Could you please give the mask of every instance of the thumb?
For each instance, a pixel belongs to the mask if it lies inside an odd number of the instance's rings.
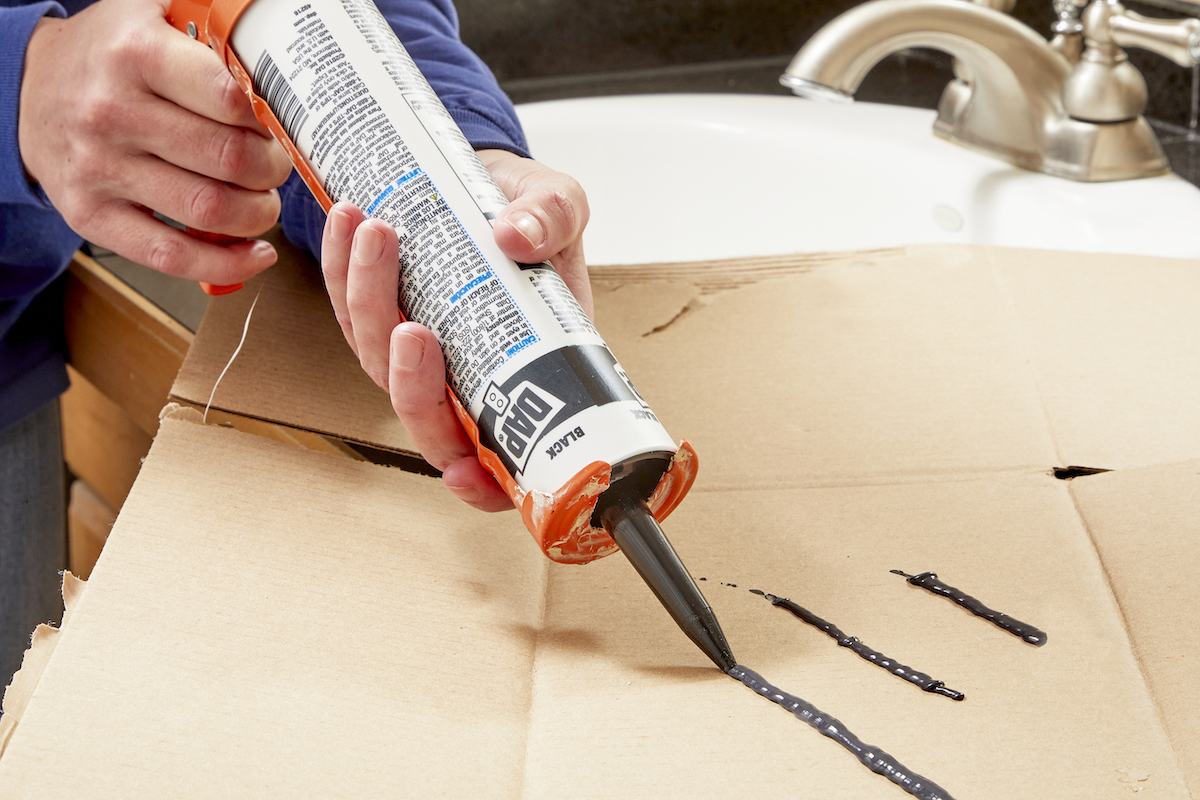
[[[590,214],[585,192],[574,179],[530,159],[508,159],[494,167],[499,182],[513,200],[501,213],[494,226],[495,240],[506,255],[521,263],[536,263],[550,259],[578,244]]]

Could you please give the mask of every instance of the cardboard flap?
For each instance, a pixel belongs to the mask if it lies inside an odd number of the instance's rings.
[[[414,454],[416,447],[391,409],[389,398],[363,371],[343,337],[325,292],[319,264],[278,236],[272,240],[281,253],[280,262],[235,293],[213,298],[171,390],[171,398],[203,408],[212,396],[212,409],[295,427],[390,451]],[[252,303],[254,307],[242,348],[231,365],[230,360],[237,348]],[[230,365],[214,395],[213,388],[226,365]]]
[[[996,298],[999,292],[992,269],[969,248],[913,248],[900,252],[847,253],[807,270],[744,284],[708,297],[707,302],[617,353],[641,392],[669,429],[692,440],[704,464],[697,481],[704,487],[740,488],[910,479],[935,474],[967,475],[1000,470],[1047,470],[1056,462],[1040,402],[1009,312]]]
[[[713,447],[731,455],[718,463],[708,459],[700,480],[727,486],[896,479],[903,476],[1037,469],[1074,465],[1112,469],[1175,461],[1200,455],[1200,383],[1191,379],[1197,344],[1189,330],[1200,274],[1191,261],[932,244],[886,250],[634,267],[600,267],[593,270],[598,326],[640,390],[673,434],[693,441],[702,457]],[[314,261],[283,244],[287,257],[267,273],[245,345],[214,396],[213,407],[400,453],[416,453],[411,440],[392,412],[387,396],[366,377],[340,334]],[[235,347],[257,284],[213,302],[172,391],[176,399],[203,406]],[[774,434],[761,452],[733,446],[763,420],[770,420]],[[735,359],[754,379],[734,380],[727,366]],[[729,393],[736,402],[708,402],[710,393]]]

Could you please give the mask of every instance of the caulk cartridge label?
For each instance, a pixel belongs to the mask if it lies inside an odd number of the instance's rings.
[[[407,318],[431,328],[442,346],[453,391],[478,425],[481,444],[494,451],[522,489],[553,493],[596,460],[612,464],[649,452],[674,452],[677,446],[645,405],[556,271],[549,264],[519,265],[507,258],[495,244],[490,222],[507,204],[507,200],[371,0],[254,0],[236,23],[230,40],[235,53],[250,72],[255,90],[270,107],[330,199],[352,201],[369,215],[391,223],[400,236],[400,308]]]
[[[627,458],[655,450],[673,452],[676,446],[636,391],[608,348],[601,345],[567,346],[541,354],[505,378],[495,377],[483,391],[483,408],[478,417],[481,440],[502,459],[510,474],[531,486],[560,485],[596,459],[615,464]]]

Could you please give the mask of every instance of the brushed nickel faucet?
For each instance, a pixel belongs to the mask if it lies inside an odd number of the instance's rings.
[[[1051,42],[1002,11],[1012,5],[1001,0],[871,0],[840,15],[815,34],[796,55],[779,81],[801,97],[849,102],[868,71],[885,56],[902,49],[920,47],[942,50],[955,57],[955,76],[942,93],[934,126],[935,135],[1026,168],[1079,181],[1123,180],[1165,173],[1169,165],[1154,133],[1142,115],[1148,96],[1145,81],[1126,56],[1125,47],[1147,48],[1185,67],[1200,64],[1200,19],[1157,20],[1128,11],[1116,0],[1054,0],[1059,19]]]

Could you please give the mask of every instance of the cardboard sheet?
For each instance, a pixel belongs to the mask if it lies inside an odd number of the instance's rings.
[[[739,660],[960,798],[1179,798],[1200,797],[1197,704],[1200,461],[1200,382],[1195,379],[1196,263],[934,246],[729,263],[596,270],[597,324],[668,430],[697,446],[700,478],[665,528],[716,610]],[[581,568],[553,565],[541,557],[515,515],[482,516],[455,502],[434,480],[336,456],[291,449],[226,429],[169,418],[0,761],[0,798],[40,798],[87,785],[93,797],[493,796],[518,798],[820,796],[872,800],[904,796],[834,743],[719,672],[685,639],[620,555]],[[271,270],[244,351],[215,398],[217,408],[404,452],[386,397],[362,375],[332,318],[314,267],[297,262]],[[250,290],[213,303],[174,394],[201,406],[240,334]],[[879,651],[968,695],[962,703],[924,692],[870,664],[748,589],[786,596]],[[1050,642],[1038,649],[890,573],[931,571],[993,608],[1044,629]],[[1117,470],[1066,482],[1050,473],[1068,464]]]
[[[0,797],[56,797],[84,785],[92,798],[472,796],[507,797],[821,796],[892,799],[901,793],[826,738],[712,668],[675,628],[625,561],[614,557],[582,568],[544,561],[512,515],[486,517],[447,500],[432,479],[276,444],[234,431],[169,418],[0,765]],[[671,521],[674,542],[704,586],[741,661],[820,708],[958,798],[1065,798],[1188,797],[1184,778],[1065,483],[1037,474],[864,486],[696,492]],[[787,595],[874,647],[967,693],[962,703],[923,692],[875,667],[746,589]],[[928,568],[998,608],[1050,632],[1045,648],[1031,646],[887,572]]]
[[[671,535],[712,602],[740,661],[844,723],[865,742],[883,749],[959,798],[1189,797],[1094,556],[1061,483],[1040,475],[975,480],[833,488],[694,493],[670,521]],[[898,798],[907,796],[789,715],[708,669],[671,627],[624,562],[612,558],[582,572],[552,571],[544,630],[538,651],[527,797],[785,797]],[[751,587],[788,597],[872,647],[967,694],[961,703],[921,692],[837,646],[833,640],[750,592]],[[1049,632],[1049,643],[1038,650],[888,571],[936,569],[945,581]],[[604,744],[599,752],[555,745],[577,741],[582,727]],[[639,620],[641,636],[630,636],[629,619]]]
[[[915,246],[896,251],[847,253],[789,277],[771,277],[707,296],[667,328],[632,342],[625,326],[608,326],[609,292],[599,269],[598,324],[644,395],[673,432],[692,441],[702,458],[701,478],[724,485],[762,486],[801,477],[814,481],[849,481],[1073,465],[1119,469],[1200,457],[1200,385],[1193,368],[1200,358],[1194,311],[1200,299],[1200,265],[1190,261],[956,246]],[[719,416],[740,413],[769,423],[773,434],[763,451],[738,446],[750,421]],[[707,390],[733,395],[729,403],[697,401]]]

